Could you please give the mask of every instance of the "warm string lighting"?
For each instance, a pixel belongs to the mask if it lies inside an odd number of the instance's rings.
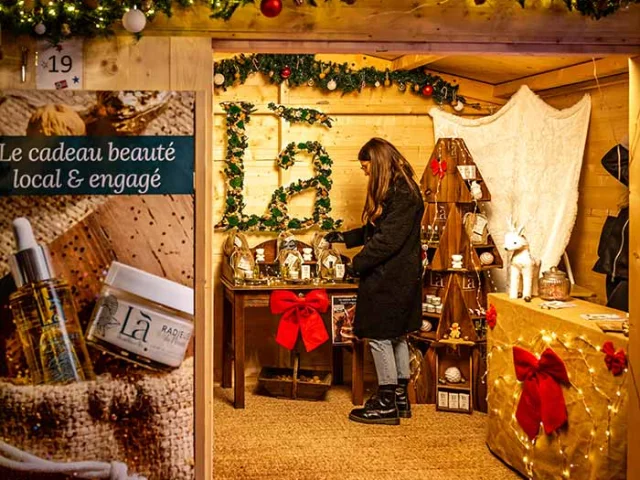
[[[569,352],[578,352],[578,360],[584,363],[592,389],[607,402],[607,420],[601,443],[596,441],[598,426],[591,407],[587,404],[583,389],[571,381],[571,376],[568,371],[570,387],[574,389],[588,416],[592,425],[584,460],[588,461],[593,459],[593,451],[602,452],[609,449],[612,434],[611,429],[611,424],[615,416],[619,411],[623,398],[622,393],[626,380],[626,374],[617,386],[615,397],[611,397],[597,385],[595,378],[596,370],[589,364],[585,352],[585,348],[600,352],[601,347],[592,343],[584,334],[573,337],[566,333],[560,336],[554,331],[541,330],[538,334],[534,336],[530,342],[525,342],[521,335],[512,345],[505,343],[494,343],[487,354],[487,370],[490,370],[490,361],[495,352],[512,352],[512,347],[516,345],[535,351],[546,348],[553,344],[558,344]],[[514,412],[508,420],[510,428],[526,453],[523,459],[528,477],[533,479],[533,462],[535,451],[535,442],[529,443],[528,438],[522,434]],[[511,375],[499,375],[487,389],[487,402],[490,402],[491,389],[497,390],[501,382],[508,387],[514,387],[512,398],[511,413],[516,411],[521,389],[517,388],[519,382],[510,383]],[[570,478],[572,470],[580,466],[579,462],[568,458],[566,448],[561,442],[560,433],[554,433],[555,437],[559,445],[559,453],[563,460],[562,478]],[[499,417],[503,417],[502,410],[492,407],[491,412]],[[629,370],[625,369],[624,374]]]

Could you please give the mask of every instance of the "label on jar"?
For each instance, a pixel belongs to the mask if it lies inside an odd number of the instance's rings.
[[[113,295],[107,295],[99,300],[95,315],[87,336],[87,340],[98,339],[111,344],[116,347],[171,367],[179,367],[183,360],[193,331],[193,323],[172,317],[137,304],[120,299]]]
[[[333,255],[329,255],[324,259],[323,264],[326,268],[332,268],[336,262],[337,261],[337,257]]]
[[[246,258],[241,258],[238,263],[237,267],[239,270],[248,271],[252,271],[250,261]]]
[[[345,265],[343,264],[336,264],[335,267],[335,275],[336,279],[343,279],[345,274]]]
[[[311,275],[311,270],[310,265],[302,265],[301,270],[301,276],[302,280],[306,280],[310,279]]]
[[[234,241],[234,245],[237,247],[242,247],[243,245],[241,240],[239,236],[235,236]]]
[[[292,268],[295,264],[297,262],[298,258],[296,255],[292,254],[288,254],[284,262],[284,263],[287,267]]]

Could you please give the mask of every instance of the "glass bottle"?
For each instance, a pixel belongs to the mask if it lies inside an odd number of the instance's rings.
[[[284,281],[296,281],[301,280],[301,271],[303,263],[303,258],[299,251],[295,248],[282,248],[278,257],[278,262],[280,269],[281,276]]]
[[[340,253],[333,248],[333,246],[328,246],[330,247],[322,251],[318,260],[318,273],[321,280],[328,282],[334,282],[337,280],[343,280],[345,269]]]
[[[10,258],[10,264],[17,291],[11,294],[9,298],[11,310],[33,383],[61,384],[94,379],[95,377],[73,301],[70,287],[63,279],[55,277],[47,248],[36,243],[30,223],[26,218],[17,218],[14,222],[14,229],[19,251]]]

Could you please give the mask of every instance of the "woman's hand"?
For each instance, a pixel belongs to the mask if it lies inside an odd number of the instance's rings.
[[[334,231],[327,233],[324,237],[325,240],[330,243],[345,243],[345,239],[343,233],[337,231]]]

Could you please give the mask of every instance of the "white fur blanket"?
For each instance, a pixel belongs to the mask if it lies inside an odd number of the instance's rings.
[[[456,137],[463,138],[491,193],[492,199],[486,206],[491,234],[498,247],[502,246],[509,216],[525,227],[525,235],[529,241],[532,255],[541,260],[541,272],[558,264],[568,243],[577,214],[578,186],[590,116],[591,100],[588,94],[570,108],[558,110],[548,105],[524,85],[496,114],[477,119],[467,119],[434,108],[429,112],[433,119],[435,138]],[[498,289],[504,291],[506,287],[506,269],[493,271],[492,276]],[[506,265],[507,256],[505,251],[501,250]]]

